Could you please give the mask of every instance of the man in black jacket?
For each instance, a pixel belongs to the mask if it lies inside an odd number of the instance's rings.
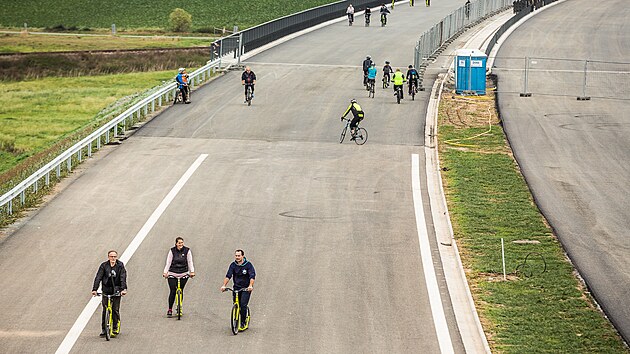
[[[103,262],[99,267],[94,280],[92,291],[92,295],[96,297],[98,286],[102,283],[101,291],[105,295],[112,295],[117,294],[126,296],[127,290],[126,278],[127,274],[123,262],[119,261],[117,251],[112,250],[108,252],[108,261]],[[115,296],[111,298],[112,304],[112,318],[114,325],[113,333],[116,335],[120,332],[120,316],[119,312],[121,296]],[[108,301],[106,296],[102,296],[102,303],[103,308],[102,315],[102,329],[101,336],[105,336],[106,329],[106,310]]]

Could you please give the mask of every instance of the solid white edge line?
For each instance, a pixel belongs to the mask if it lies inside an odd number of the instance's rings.
[[[432,315],[441,353],[454,353],[452,342],[443,308],[441,296],[438,285],[432,258],[427,228],[425,219],[420,186],[420,167],[418,154],[412,154],[412,183],[413,199],[420,252],[431,309]]]
[[[119,259],[124,263],[127,263],[163,213],[192,175],[201,164],[208,156],[207,154],[201,154],[182,176],[145,223]],[[97,297],[93,297],[87,304],[58,348],[55,354],[69,353],[102,300]]]

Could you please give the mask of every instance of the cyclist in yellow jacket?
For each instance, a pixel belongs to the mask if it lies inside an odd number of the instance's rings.
[[[396,69],[396,71],[392,77],[393,84],[394,90],[394,95],[396,95],[396,90],[399,88],[401,91],[401,100],[403,97],[403,92],[404,92],[403,88],[404,84],[406,81],[406,79],[404,75],[400,70],[401,69]]]
[[[349,106],[341,117],[341,122],[347,116],[349,112],[352,112],[354,117],[350,123],[351,135],[352,136],[351,140],[355,140],[355,133],[358,123],[364,119],[364,113],[362,109],[355,99],[352,99]]]

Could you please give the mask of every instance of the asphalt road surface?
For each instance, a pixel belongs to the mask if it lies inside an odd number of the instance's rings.
[[[628,92],[627,72],[609,72],[609,85],[592,91],[593,98],[589,101],[577,101],[576,86],[566,87],[567,82],[549,74],[544,84],[552,94],[542,95],[532,89],[533,97],[521,98],[518,93],[523,86],[522,75],[506,69],[522,68],[524,56],[547,58],[568,58],[584,60],[630,63],[630,8],[625,0],[598,2],[583,0],[570,0],[545,10],[520,26],[502,46],[495,61],[499,92],[498,101],[505,128],[516,157],[538,204],[556,232],[565,249],[606,313],[626,340],[630,340],[630,263],[627,258],[630,253],[630,116],[630,101],[626,95],[625,99],[601,99],[603,91]],[[593,72],[591,77],[595,79],[604,73]],[[520,59],[516,65],[509,57]],[[539,67],[543,61],[536,60]]]
[[[340,22],[292,40],[250,59],[249,63],[259,78],[252,107],[244,104],[239,72],[230,72],[193,93],[191,105],[176,105],[151,121],[119,147],[103,151],[53,199],[0,244],[1,297],[0,346],[4,352],[55,352],[88,303],[94,274],[110,249],[135,249],[127,254],[129,294],[121,301],[122,334],[108,343],[100,337],[100,307],[89,319],[73,347],[75,353],[136,352],[305,352],[439,352],[419,251],[411,182],[411,155],[418,154],[424,167],[423,134],[428,92],[396,105],[392,91],[378,88],[375,99],[368,99],[362,84],[361,61],[369,53],[381,67],[386,59],[402,69],[412,62],[414,42],[422,32],[462,5],[463,1],[444,0],[429,7],[397,5],[385,28]],[[219,291],[226,269],[240,247],[259,273],[250,303],[252,318],[249,330],[234,337],[229,330],[230,295]],[[194,255],[197,276],[186,285],[183,321],[166,318],[168,286],[161,276],[167,253],[176,236],[183,236]],[[337,142],[342,126],[338,119],[353,98],[357,98],[368,114],[363,124],[370,133],[366,146]],[[456,353],[463,350],[450,306],[445,300],[446,316]],[[449,299],[436,250],[432,251],[443,298]],[[185,173],[201,155],[203,160],[194,173]],[[430,216],[426,190],[423,194],[426,217]]]

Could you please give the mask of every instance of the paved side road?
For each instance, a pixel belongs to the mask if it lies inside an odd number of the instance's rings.
[[[522,86],[522,78],[505,69],[513,69],[507,57],[522,58],[526,57],[566,58],[624,62],[630,62],[630,8],[625,0],[598,1],[572,0],[550,7],[528,20],[509,37],[498,52],[495,64],[499,82],[499,104],[506,132],[518,162],[540,208],[551,224],[571,259],[608,316],[627,342],[630,340],[630,263],[627,258],[630,253],[630,118],[630,100],[593,99],[589,101],[577,101],[575,96],[552,96],[534,95],[529,98],[520,98],[517,92]],[[544,85],[563,85],[562,81],[549,77]],[[626,81],[612,80],[609,85],[627,85]]]

